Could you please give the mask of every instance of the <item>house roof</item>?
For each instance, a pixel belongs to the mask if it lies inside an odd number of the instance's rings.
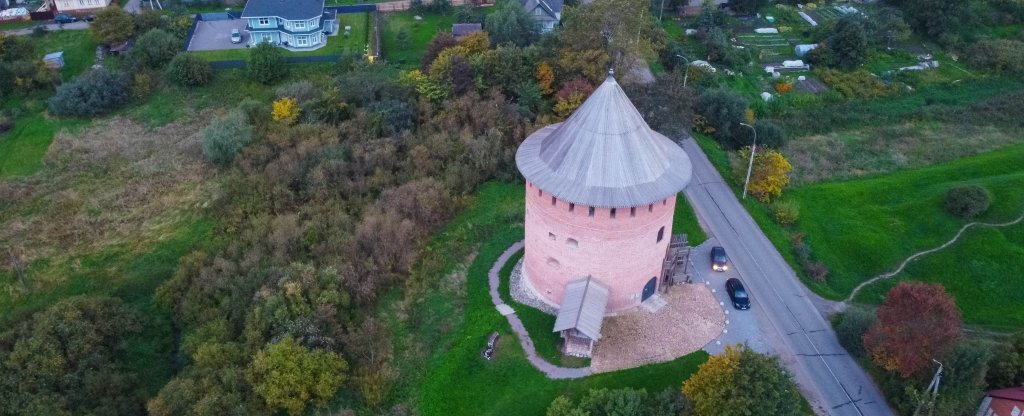
[[[241,18],[268,17],[278,17],[287,20],[298,20],[311,19],[321,16],[324,10],[324,0],[248,0],[242,13]]]
[[[467,35],[473,33],[482,31],[482,25],[479,23],[454,23],[452,26],[452,35],[455,37],[459,37]]]
[[[609,294],[609,288],[591,276],[584,278],[568,283],[565,289],[556,320],[553,332],[559,332],[564,330],[575,329],[592,340],[600,339],[600,333]]]
[[[55,52],[44,55],[43,59],[45,60],[56,59],[62,58],[63,54],[63,51],[57,51],[59,52]]]
[[[991,397],[1011,400],[1019,402],[1024,403],[1024,386],[1020,386],[1018,387],[1014,387],[997,390],[990,391],[985,394]]]
[[[637,207],[660,201],[681,191],[690,181],[692,170],[690,159],[680,146],[650,128],[613,77],[609,76],[579,108],[564,122],[547,126],[529,136],[517,150],[516,163],[523,176],[533,184],[559,198],[574,203],[607,208]]]
[[[539,5],[553,17],[556,17],[556,13],[560,14],[564,8],[563,0],[521,0],[524,10],[531,11]]]

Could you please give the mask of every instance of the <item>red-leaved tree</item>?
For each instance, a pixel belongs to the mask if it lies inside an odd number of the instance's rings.
[[[863,337],[864,344],[876,364],[887,370],[896,372],[902,377],[907,378],[929,368],[933,359],[942,359],[963,336],[961,316],[952,297],[948,295],[943,287],[937,284],[902,282],[890,291],[877,311],[878,321]]]

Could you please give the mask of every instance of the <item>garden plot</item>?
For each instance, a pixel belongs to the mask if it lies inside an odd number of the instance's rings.
[[[737,44],[751,50],[760,61],[777,61],[793,55],[793,42],[781,34],[764,34],[750,33],[748,34],[739,34],[735,36]]]

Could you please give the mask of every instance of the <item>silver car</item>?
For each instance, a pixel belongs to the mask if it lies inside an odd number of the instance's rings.
[[[242,39],[241,33],[240,33],[239,29],[232,29],[231,34],[231,41],[234,45],[235,44],[241,43]]]

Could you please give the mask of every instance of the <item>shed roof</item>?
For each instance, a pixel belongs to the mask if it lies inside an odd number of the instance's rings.
[[[1013,387],[990,391],[986,393],[986,395],[997,398],[1005,399],[1024,403],[1024,385],[1019,387]]]
[[[609,294],[609,288],[591,276],[568,283],[558,312],[553,332],[575,329],[592,340],[600,339],[600,333]]]
[[[692,170],[690,159],[680,146],[650,128],[613,77],[609,76],[594,92],[566,121],[548,126],[532,134],[520,146],[516,155],[517,166],[525,178],[540,188],[563,200],[596,207],[617,208],[640,206],[660,201],[681,191],[690,181]]]
[[[452,32],[453,36],[458,37],[467,35],[473,33],[482,31],[482,25],[479,23],[453,23],[452,26]]]
[[[248,0],[243,10],[241,18],[268,17],[278,17],[287,20],[298,20],[311,19],[321,16],[324,10],[324,0]]]
[[[63,56],[63,51],[58,51],[56,52],[55,52],[44,55],[43,59],[46,60],[57,59],[61,59]]]

